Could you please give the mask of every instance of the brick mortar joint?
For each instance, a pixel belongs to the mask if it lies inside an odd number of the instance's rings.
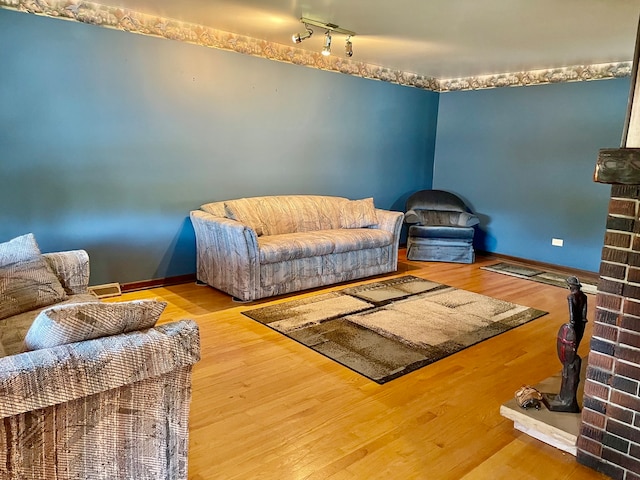
[[[619,332],[624,333],[629,333],[637,335],[640,335],[640,331],[622,327],[623,326],[618,326],[616,325],[611,327],[617,328]],[[631,346],[627,346],[636,350],[640,350],[640,348]],[[627,315],[625,316],[632,317],[631,315]],[[633,318],[637,318],[639,317],[635,317]]]
[[[622,310],[612,310],[605,308],[601,306],[597,306],[596,309],[601,311],[606,312],[617,314],[623,314]],[[640,317],[634,317],[636,318],[640,318]],[[631,316],[633,315],[628,315]],[[602,323],[601,321],[600,323]]]
[[[631,350],[636,352],[640,352],[640,348],[634,346],[619,342],[613,342],[605,340],[603,340],[610,343],[614,343],[617,346],[623,347],[624,349]],[[633,365],[638,366],[638,364],[630,361],[630,365]],[[633,331],[629,331],[637,334],[639,332]],[[621,361],[624,359],[616,359]],[[623,331],[627,331],[629,330],[625,330]]]
[[[628,219],[634,221],[638,220],[638,216],[634,214],[635,215],[627,215],[609,212],[608,211],[608,216],[612,218],[621,219]],[[607,231],[611,231],[615,229],[607,228]],[[628,231],[625,233],[633,233]],[[620,230],[615,230],[618,231]]]
[[[625,274],[625,279],[620,279],[612,277],[601,275],[600,278],[604,280],[620,283],[628,284],[636,286],[640,286],[640,283],[636,283],[628,281]]]
[[[635,197],[623,197],[612,195],[611,195],[610,199],[613,200],[619,200],[630,201],[638,203],[640,203],[640,199],[639,199]]]
[[[633,247],[622,247],[614,245],[609,245],[605,244],[604,247],[605,247],[612,250],[629,253],[634,253],[635,251],[631,248]],[[629,265],[626,263],[621,263],[624,265]],[[609,261],[607,260],[601,260],[601,262],[604,261]]]

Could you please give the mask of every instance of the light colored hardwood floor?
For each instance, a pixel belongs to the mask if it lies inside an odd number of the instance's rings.
[[[187,284],[125,293],[115,301],[157,297],[170,303],[160,322],[189,318],[196,320],[201,332],[202,360],[194,366],[190,427],[189,478],[193,480],[242,479],[315,480],[324,479],[545,479],[601,479],[608,478],[578,464],[574,457],[513,429],[513,423],[499,415],[499,408],[523,384],[535,384],[561,370],[554,345],[559,325],[568,321],[567,290],[479,269],[497,260],[480,256],[473,265],[407,261],[402,249],[398,272],[350,283],[357,284],[409,274],[547,311],[547,315],[381,386],[240,314],[248,308],[343,288],[345,284],[244,304],[233,303],[229,296],[209,287]],[[580,351],[584,359],[587,355],[596,296],[589,295],[589,323]]]

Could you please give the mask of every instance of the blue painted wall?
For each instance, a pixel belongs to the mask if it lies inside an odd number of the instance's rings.
[[[457,192],[483,217],[477,248],[502,254],[591,271],[598,271],[603,242],[610,189],[608,185],[594,183],[592,177],[599,148],[619,148],[625,116],[630,83],[627,78],[603,81],[548,85],[523,88],[508,88],[443,94],[440,98],[433,183],[434,187]],[[562,248],[551,245],[552,237],[565,240]]]
[[[402,210],[408,194],[431,185],[461,194],[483,218],[476,248],[586,270],[598,270],[610,188],[591,181],[598,149],[620,145],[630,79],[438,94],[181,43],[0,9],[0,241],[32,231],[45,251],[85,247],[92,258],[92,284],[139,281],[192,273],[195,269],[195,245],[187,212],[205,202],[254,195],[289,193],[331,194],[355,198],[373,196],[378,207]],[[566,241],[563,248],[551,247],[552,236]]]
[[[403,210],[405,198],[413,191],[431,186],[438,94],[171,41],[0,9],[0,242],[33,231],[43,251],[83,248],[91,255],[92,283],[131,282],[195,272],[195,243],[188,212],[206,202],[254,195],[296,193],[330,194],[354,198],[373,196],[377,207]]]

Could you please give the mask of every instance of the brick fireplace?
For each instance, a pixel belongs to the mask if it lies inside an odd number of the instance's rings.
[[[577,458],[580,463],[597,470],[617,480],[640,480],[640,84],[638,68],[638,58],[640,47],[640,34],[639,30],[633,67],[629,104],[621,148],[601,150],[596,166],[595,181],[612,184],[601,264],[595,315],[585,382],[581,426],[577,444]]]

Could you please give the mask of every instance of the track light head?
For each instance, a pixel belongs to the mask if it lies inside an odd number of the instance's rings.
[[[352,57],[353,55],[353,49],[351,40],[351,36],[347,37],[345,45],[345,55],[348,57]]]
[[[323,48],[321,53],[325,56],[329,56],[331,53],[331,39],[332,41],[330,29],[326,31],[325,38]]]
[[[297,44],[311,37],[313,33],[313,30],[311,29],[306,25],[305,24],[306,32],[302,33],[303,34],[297,33],[292,36],[292,41]]]

